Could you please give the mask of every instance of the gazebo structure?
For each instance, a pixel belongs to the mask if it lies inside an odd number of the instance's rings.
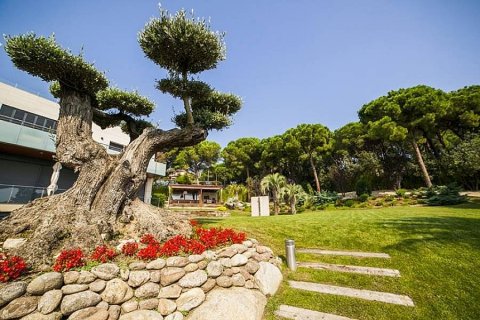
[[[197,184],[169,184],[169,206],[188,207],[192,207],[217,206],[221,204],[221,200],[222,186],[216,182],[206,181]]]

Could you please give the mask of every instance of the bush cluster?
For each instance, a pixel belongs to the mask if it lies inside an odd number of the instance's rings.
[[[23,258],[16,256],[10,256],[10,257],[3,253],[0,253],[0,282],[6,282],[11,281],[19,277],[27,271],[27,266]]]

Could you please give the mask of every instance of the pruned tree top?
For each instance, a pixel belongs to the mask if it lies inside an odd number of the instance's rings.
[[[145,116],[151,114],[153,111],[155,106],[153,102],[149,101],[146,97],[142,96],[136,91],[129,92],[121,90],[117,88],[110,88],[98,92],[96,96],[98,104],[98,109],[106,111],[116,109],[123,113],[129,114],[135,116]]]
[[[16,67],[34,76],[39,77],[48,82],[54,81],[58,81],[63,89],[73,90],[94,97],[97,92],[108,87],[108,81],[104,74],[99,71],[91,64],[86,62],[83,58],[82,54],[74,55],[69,51],[64,49],[57,44],[53,35],[49,37],[37,36],[33,33],[23,34],[25,35],[11,36],[5,36],[6,41],[5,48],[7,53]]]
[[[138,38],[140,45],[146,56],[160,66],[175,74],[183,74],[187,73],[194,74],[207,70],[215,68],[218,62],[225,59],[225,46],[223,40],[225,34],[211,31],[209,23],[204,19],[194,19],[193,16],[189,17],[185,10],[181,10],[172,16],[167,10],[161,9],[159,18],[153,18],[139,34]]]

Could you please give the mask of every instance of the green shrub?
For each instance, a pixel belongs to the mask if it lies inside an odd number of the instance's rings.
[[[335,192],[325,191],[319,192],[321,193],[315,192],[310,198],[311,203],[313,206],[326,205],[330,203],[335,203],[339,198],[338,194]]]
[[[162,208],[164,207],[168,197],[164,194],[160,193],[161,194],[156,194],[152,195],[151,202],[151,203],[153,206],[162,207]]]
[[[407,190],[405,189],[397,189],[396,191],[396,195],[399,197],[405,197]]]
[[[187,175],[181,175],[176,178],[176,183],[181,184],[192,184],[192,182],[189,176]]]
[[[369,197],[369,195],[364,193],[365,194],[361,194],[358,198],[359,201],[362,202],[362,203],[367,201]]]
[[[359,204],[358,207],[361,208],[365,208],[369,207],[368,203],[367,202],[363,202]]]
[[[227,211],[227,208],[224,206],[219,206],[217,209],[217,211]]]
[[[347,207],[353,207],[355,205],[355,201],[353,199],[349,199],[345,201],[344,205]]]
[[[357,197],[363,194],[366,194],[371,195],[372,193],[372,189],[371,184],[369,180],[363,177],[361,177],[356,183],[355,188]]]
[[[384,197],[384,201],[387,202],[391,202],[395,200],[395,196],[391,195],[388,195]]]
[[[438,186],[430,188],[428,195],[430,195],[426,201],[427,205],[431,206],[452,205],[462,203],[467,201],[467,197],[460,195],[461,188],[454,184],[450,184],[446,186]]]

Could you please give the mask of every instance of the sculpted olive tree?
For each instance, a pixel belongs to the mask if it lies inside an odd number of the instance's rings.
[[[136,199],[137,192],[145,180],[147,165],[156,152],[194,145],[204,140],[209,130],[226,128],[230,123],[230,117],[241,108],[241,100],[233,94],[225,94],[215,91],[206,83],[191,79],[193,75],[216,67],[218,62],[224,60],[225,54],[223,34],[211,31],[210,26],[205,20],[187,16],[183,10],[173,15],[161,10],[160,17],[152,19],[139,34],[139,43],[146,56],[168,72],[168,77],[159,81],[157,87],[163,92],[183,100],[184,112],[175,116],[174,120],[178,128],[166,131],[156,128],[142,118],[153,111],[155,105],[136,92],[127,92],[110,87],[106,77],[80,55],[75,55],[61,47],[52,36],[48,38],[29,34],[6,37],[5,50],[17,68],[52,84],[51,91],[59,100],[60,110],[56,135],[56,160],[78,172],[78,178],[74,185],[64,193],[36,200],[14,212],[0,224],[0,239],[23,236],[28,242],[16,251],[34,265],[49,262],[55,252],[66,246],[83,248],[87,250],[117,234],[153,233],[162,238],[178,232],[190,232],[188,222],[177,214],[160,212]],[[92,139],[92,122],[103,128],[120,125],[131,138],[129,145],[119,155],[111,155],[99,144]]]

